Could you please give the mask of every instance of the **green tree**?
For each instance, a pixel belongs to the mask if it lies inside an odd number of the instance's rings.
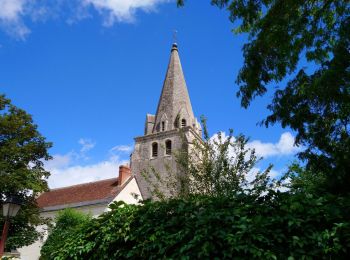
[[[278,84],[272,103],[267,107],[272,113],[261,122],[267,127],[276,123],[281,123],[282,127],[289,127],[296,131],[296,144],[304,145],[307,149],[299,154],[300,158],[306,162],[306,170],[326,176],[325,181],[321,184],[325,190],[335,193],[349,193],[350,179],[350,173],[348,169],[350,162],[350,10],[349,1],[337,0],[211,0],[212,5],[227,9],[231,22],[238,22],[239,26],[235,29],[235,33],[245,33],[249,35],[248,42],[243,46],[244,64],[240,71],[236,83],[240,86],[236,96],[241,97],[241,105],[247,108],[254,97],[264,95],[269,88],[273,89]],[[300,60],[303,56],[306,60],[311,73],[304,68],[300,68]],[[178,5],[184,5],[184,0],[178,0]],[[282,80],[289,81],[283,86]]]
[[[70,237],[75,232],[86,225],[91,220],[91,216],[75,210],[68,208],[59,212],[56,217],[54,222],[55,222],[54,226],[50,226],[48,239],[45,242],[41,250],[41,259],[54,259],[53,255],[57,252],[61,250],[64,245],[66,239]]]
[[[23,205],[17,216],[12,220],[6,247],[8,249],[24,246],[32,243],[41,235],[35,230],[35,226],[41,224],[45,221],[39,217],[39,213],[35,199],[40,192],[47,190],[47,184],[46,180],[49,174],[43,167],[43,160],[47,160],[51,158],[47,150],[51,147],[51,143],[46,142],[44,137],[38,132],[37,127],[33,122],[32,117],[23,110],[16,107],[4,95],[0,95],[0,195],[0,203],[9,195],[14,195],[18,197],[23,201]],[[3,226],[4,220],[1,214],[0,221],[0,227]]]
[[[209,135],[205,118],[201,117],[203,132],[203,140],[194,140],[193,144],[189,147],[188,152],[177,154],[177,161],[186,176],[186,185],[188,185],[188,193],[215,196],[231,197],[244,192],[253,192],[258,194],[273,186],[273,182],[269,179],[268,174],[273,166],[271,164],[264,172],[256,171],[254,168],[260,159],[256,156],[255,150],[245,147],[249,140],[242,134],[235,137],[231,128],[227,137],[221,131],[212,137]]]
[[[192,143],[180,150],[173,152],[176,158],[177,168],[180,170],[174,173],[169,165],[165,165],[166,173],[160,174],[151,166],[142,173],[150,187],[150,190],[154,197],[161,199],[166,199],[169,197],[187,197],[193,195],[200,195],[232,197],[242,193],[249,193],[258,196],[270,189],[274,188],[274,181],[270,179],[268,175],[272,167],[272,164],[265,170],[261,172],[254,168],[261,158],[256,157],[255,150],[246,147],[248,140],[244,135],[233,136],[233,130],[229,130],[228,136],[220,132],[210,138],[207,127],[206,120],[203,116],[201,120],[203,131],[203,139],[194,139]],[[166,187],[166,195],[163,187]],[[183,136],[184,141],[186,136]]]

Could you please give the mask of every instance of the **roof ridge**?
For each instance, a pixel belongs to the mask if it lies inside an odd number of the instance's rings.
[[[74,187],[83,186],[94,183],[102,182],[106,181],[110,181],[110,180],[114,179],[118,180],[118,177],[112,177],[114,178],[110,178],[96,181],[92,181],[84,183],[77,184],[68,186],[55,188],[51,189],[49,189],[49,192],[54,190],[58,190],[68,188]]]

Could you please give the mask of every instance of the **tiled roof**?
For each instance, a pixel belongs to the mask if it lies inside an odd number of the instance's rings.
[[[82,184],[75,185],[61,188],[53,189],[40,195],[37,199],[38,206],[41,208],[44,208],[62,205],[82,203],[84,202],[101,201],[110,199],[112,200],[122,189],[126,185],[118,186],[118,177],[109,179],[93,182]]]

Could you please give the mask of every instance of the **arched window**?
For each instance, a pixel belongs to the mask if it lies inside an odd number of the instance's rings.
[[[172,149],[172,144],[171,140],[166,140],[165,145],[166,151],[166,155],[171,155]]]
[[[174,127],[177,128],[179,127],[179,120],[177,117],[174,122]]]
[[[152,157],[157,157],[158,155],[158,145],[155,141],[153,144],[152,142]]]
[[[186,126],[186,119],[182,119],[181,122],[181,126],[184,127]]]
[[[165,131],[165,122],[163,120],[161,123],[161,127],[162,131]]]

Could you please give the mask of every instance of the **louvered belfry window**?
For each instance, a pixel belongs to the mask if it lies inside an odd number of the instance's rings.
[[[171,140],[166,140],[165,144],[166,150],[166,155],[171,155],[172,148],[172,144]]]
[[[158,145],[156,142],[152,144],[152,157],[157,157],[158,155]]]

